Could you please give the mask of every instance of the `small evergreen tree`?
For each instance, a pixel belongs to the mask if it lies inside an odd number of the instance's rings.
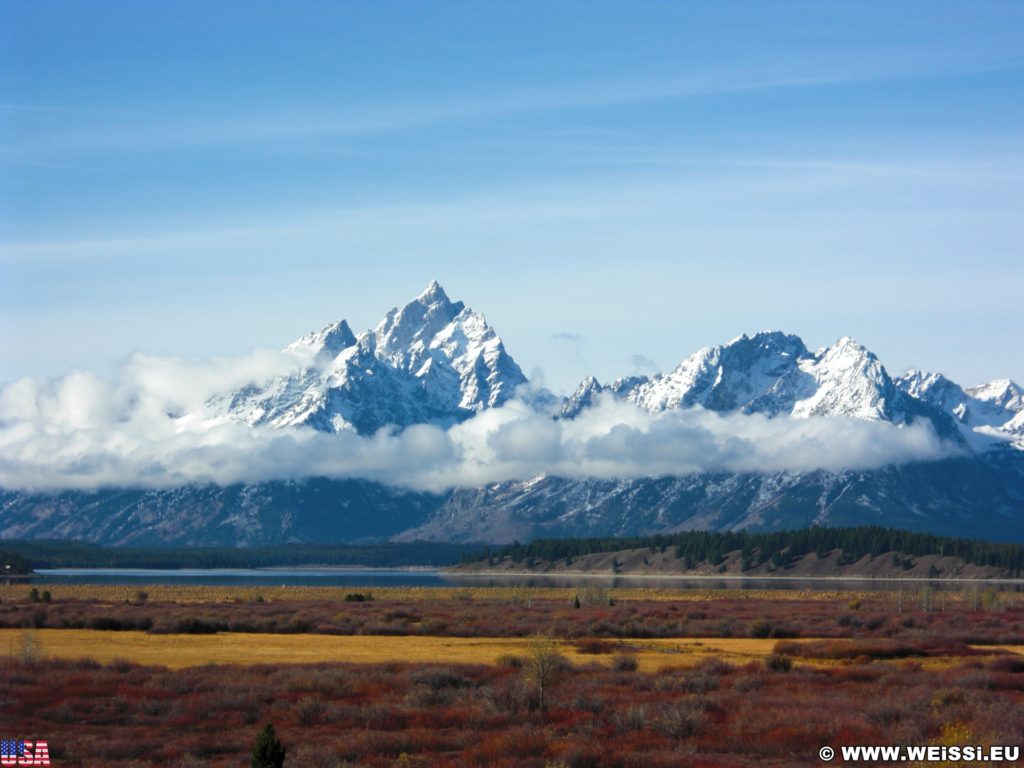
[[[251,768],[283,768],[286,752],[286,748],[276,736],[273,724],[267,724],[258,734],[252,751]]]

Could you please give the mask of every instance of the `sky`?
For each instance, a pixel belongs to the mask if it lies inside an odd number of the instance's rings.
[[[110,374],[132,351],[194,359],[280,348],[309,330],[345,317],[358,332],[419,293],[431,278],[487,317],[521,366],[556,391],[569,392],[588,373],[602,379],[669,369],[698,348],[771,327],[800,335],[812,349],[852,335],[876,353],[894,375],[914,366],[939,371],[966,385],[1006,376],[1024,383],[1024,5],[1019,2],[409,2],[0,2],[0,382],[86,371]]]

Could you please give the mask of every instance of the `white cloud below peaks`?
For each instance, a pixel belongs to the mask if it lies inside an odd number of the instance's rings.
[[[203,418],[202,407],[211,395],[274,375],[296,364],[291,353],[258,352],[244,358],[194,362],[140,355],[127,359],[114,380],[79,371],[48,382],[22,378],[0,389],[0,487],[13,490],[92,489],[104,487],[166,488],[190,484],[256,482],[307,477],[364,478],[411,489],[435,491],[525,479],[541,474],[580,478],[628,479],[710,471],[753,472],[872,469],[893,464],[940,459],[956,453],[924,424],[900,427],[885,423],[839,418],[800,419],[685,409],[652,414],[607,396],[573,420],[555,420],[517,400],[481,413],[447,430],[426,424],[364,437],[351,432],[330,435],[307,428],[255,427]]]

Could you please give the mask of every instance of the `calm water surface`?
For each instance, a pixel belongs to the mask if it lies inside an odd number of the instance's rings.
[[[330,568],[230,569],[183,569],[177,570],[113,569],[40,569],[29,581],[34,584],[98,584],[123,585],[168,584],[224,586],[309,586],[376,587],[399,586],[432,587],[467,586],[488,587],[530,586],[569,587],[592,584],[608,587],[664,588],[671,589],[748,589],[858,591],[886,591],[914,589],[925,582],[908,580],[851,580],[763,578],[718,578],[620,576],[494,575],[464,575],[447,573],[437,569],[352,569]],[[979,581],[937,580],[930,583],[934,588],[957,591],[976,588],[1024,591],[1024,581]]]

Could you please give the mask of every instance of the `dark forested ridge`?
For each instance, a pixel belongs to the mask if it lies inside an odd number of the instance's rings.
[[[31,569],[30,562],[17,553],[9,549],[0,549],[0,577],[7,575],[18,575],[28,573]]]
[[[910,557],[937,556],[958,558],[972,565],[1002,569],[1017,578],[1024,574],[1024,545],[937,536],[932,534],[870,526],[844,528],[813,527],[808,529],[759,533],[695,531],[639,537],[538,539],[526,544],[516,543],[505,547],[485,550],[463,558],[463,564],[509,560],[513,563],[531,564],[535,561],[571,563],[576,558],[594,554],[644,549],[663,553],[670,550],[689,568],[698,563],[721,564],[729,553],[740,552],[743,572],[768,562],[777,567],[784,567],[801,557],[814,552],[819,558],[837,550],[843,552],[840,561],[852,563],[866,556],[876,557],[888,553]]]
[[[478,545],[413,542],[366,545],[335,545],[291,544],[245,548],[212,547],[192,548],[124,547],[105,547],[89,543],[63,540],[12,540],[3,542],[4,548],[16,562],[22,563],[25,569],[57,567],[174,569],[181,568],[249,568],[316,565],[371,567],[441,566],[455,564],[470,550],[480,550]]]

